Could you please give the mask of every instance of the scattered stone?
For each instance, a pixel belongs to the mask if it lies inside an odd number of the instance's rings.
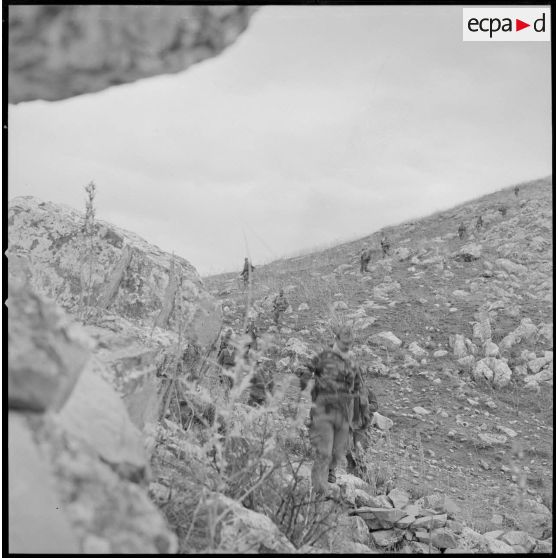
[[[511,531],[504,534],[501,538],[501,540],[513,547],[513,546],[518,545],[522,546],[526,552],[530,552],[535,546],[536,542],[527,532],[523,531]]]
[[[432,545],[440,549],[454,548],[458,546],[456,537],[452,531],[444,527],[432,530],[431,532],[432,538]]]
[[[418,518],[411,526],[411,530],[421,530],[423,529],[430,530],[446,526],[445,525],[447,520],[447,514],[441,515],[432,515]]]
[[[448,351],[444,350],[436,350],[435,352],[434,350],[433,357],[436,358],[442,358],[448,355]]]
[[[410,497],[408,493],[404,490],[399,488],[395,488],[388,493],[388,497],[391,501],[394,507],[402,509],[410,502]]]
[[[412,355],[417,358],[421,358],[427,356],[429,352],[419,346],[417,342],[413,342],[411,343],[410,343],[408,348]]]
[[[418,406],[413,408],[413,412],[414,412],[419,415],[426,415],[430,414],[430,411],[427,410],[422,407]]]
[[[500,425],[497,425],[497,429],[505,434],[511,438],[513,438],[517,436],[518,435],[517,432],[510,428],[505,427]]]
[[[494,538],[489,538],[487,544],[489,552],[493,554],[510,553],[515,553],[514,549],[509,545],[502,541]]]
[[[375,346],[379,346],[384,347],[390,350],[394,350],[398,348],[402,345],[402,341],[398,338],[390,331],[386,331],[370,336],[367,341],[369,345]]]
[[[373,541],[377,546],[384,547],[389,547],[395,545],[403,539],[403,531],[398,531],[392,529],[388,530],[383,530],[373,531],[371,535]]]

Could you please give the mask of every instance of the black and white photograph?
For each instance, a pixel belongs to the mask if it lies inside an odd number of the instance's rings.
[[[51,4],[3,2],[4,329],[7,333],[6,471],[9,554],[467,554],[554,553],[554,371],[555,5],[555,1],[505,4],[412,3],[190,4]]]

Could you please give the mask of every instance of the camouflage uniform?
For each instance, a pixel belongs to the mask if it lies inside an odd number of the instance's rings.
[[[367,267],[371,259],[371,251],[369,248],[365,248],[361,251],[360,258],[360,272],[363,273],[368,271]]]
[[[458,231],[459,239],[463,239],[465,235],[466,231],[466,227],[464,223],[462,222],[459,226]]]
[[[259,367],[250,380],[250,394],[248,404],[254,406],[262,405],[265,403],[267,394],[271,394],[273,392],[274,384],[272,376],[270,371],[266,371]]]
[[[317,493],[324,493],[327,489],[327,481],[335,483],[335,468],[343,459],[348,449],[350,424],[353,416],[355,394],[359,394],[361,377],[358,373],[358,368],[348,349],[347,337],[342,330],[332,349],[324,351],[312,359],[307,372],[300,377],[301,388],[304,389],[313,372],[315,383],[311,393],[313,403],[311,411],[310,440],[316,453],[312,471],[312,483]]]
[[[226,344],[223,347],[223,342],[217,358],[217,362],[224,370],[230,370],[235,367],[236,359],[236,347],[233,346],[229,339],[223,340]],[[225,391],[228,393],[234,384],[233,379],[229,376],[221,372],[220,377],[220,383],[225,387]]]
[[[281,314],[287,310],[289,304],[286,298],[285,298],[283,289],[281,289],[278,295],[275,299],[273,303],[273,315],[274,323],[278,326]]]

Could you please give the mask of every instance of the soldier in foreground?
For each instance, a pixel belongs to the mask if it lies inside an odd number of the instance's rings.
[[[371,259],[371,252],[370,248],[364,247],[361,252],[360,255],[360,272],[363,273],[368,272],[368,265]]]
[[[283,313],[288,309],[289,303],[285,297],[283,288],[279,289],[279,293],[273,302],[273,319],[275,324],[279,325],[280,318]]]
[[[464,223],[462,222],[461,222],[458,228],[458,233],[460,241],[461,240],[465,237],[466,231],[466,227]]]
[[[383,258],[387,255],[389,255],[390,244],[385,234],[383,234],[381,238],[381,242],[380,242],[382,250],[382,258]]]
[[[325,350],[313,358],[306,372],[301,375],[300,380],[301,390],[305,389],[308,382],[313,375],[315,382],[311,394],[313,404],[310,415],[310,440],[315,452],[315,459],[312,470],[312,484],[317,494],[324,494],[327,490],[327,482],[336,483],[335,468],[343,460],[348,448],[350,424],[353,418],[355,396],[360,398],[361,376],[358,372],[358,367],[350,351],[353,341],[353,331],[348,325],[336,328],[334,345],[331,349]]]
[[[246,257],[244,261],[244,266],[242,271],[240,275],[243,279],[244,285],[245,287],[249,284],[252,273],[255,269],[255,268],[249,261],[247,257]]]

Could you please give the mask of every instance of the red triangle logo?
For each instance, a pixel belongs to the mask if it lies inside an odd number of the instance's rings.
[[[519,31],[528,27],[531,25],[521,20],[516,18],[516,31]]]

